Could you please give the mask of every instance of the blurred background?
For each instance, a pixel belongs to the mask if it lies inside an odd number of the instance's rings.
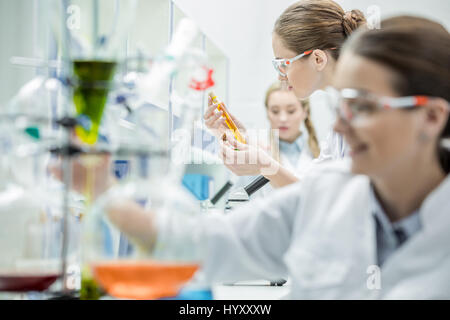
[[[203,34],[197,45],[208,53],[215,69],[216,93],[228,106],[231,112],[244,122],[248,128],[263,128],[268,126],[263,104],[265,91],[276,78],[276,74],[271,64],[272,55],[271,34],[274,22],[284,9],[296,1],[280,0],[140,0],[136,20],[128,38],[127,47],[123,49],[130,52],[139,50],[156,54],[162,50],[167,44],[174,25],[182,16],[188,16],[197,22]],[[22,85],[38,73],[48,72],[43,70],[10,64],[11,57],[55,58],[55,43],[50,36],[48,15],[50,11],[47,0],[0,0],[0,38],[3,44],[0,53],[0,108],[4,107],[6,103]],[[373,14],[374,10],[379,12],[381,19],[400,14],[411,14],[431,18],[450,28],[450,1],[446,0],[336,0],[346,10],[359,9],[366,14]],[[333,119],[321,101],[321,94],[317,93],[312,98],[312,115],[320,140],[324,139]],[[160,101],[159,106],[163,108],[169,107]]]

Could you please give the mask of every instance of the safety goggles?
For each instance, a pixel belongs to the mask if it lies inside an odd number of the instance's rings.
[[[300,59],[301,58],[310,54],[314,51],[312,50],[308,50],[290,59],[273,59],[272,62],[273,66],[280,76],[285,77],[287,76],[287,70],[290,65],[295,61]]]
[[[280,76],[285,77],[287,77],[287,70],[289,66],[291,66],[294,61],[298,60],[303,57],[309,55],[314,51],[312,50],[308,50],[290,59],[273,59],[272,62],[273,66]],[[335,47],[331,47],[333,48],[328,48],[328,50],[334,50],[338,49]]]
[[[329,86],[326,90],[330,107],[335,111],[338,116],[347,121],[350,122],[358,118],[361,118],[373,114],[379,110],[383,110],[403,108],[411,108],[426,105],[432,97],[420,95],[414,96],[393,97],[379,96],[366,91],[349,88],[338,90]]]

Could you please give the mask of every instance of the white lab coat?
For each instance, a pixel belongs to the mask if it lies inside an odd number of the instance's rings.
[[[251,202],[229,215],[214,214],[180,217],[174,218],[173,213],[157,215],[158,237],[158,247],[164,248],[165,253],[183,248],[196,248],[197,259],[202,260],[202,279],[211,282],[220,282],[263,279],[273,279],[288,275],[291,280],[290,299],[371,299],[375,298],[396,299],[450,299],[450,178],[448,178],[425,199],[419,212],[424,227],[386,260],[381,269],[381,290],[366,285],[373,277],[371,266],[376,265],[376,244],[374,219],[370,210],[370,183],[367,176],[350,174],[348,160],[318,166],[300,182],[278,190],[268,200]]]
[[[303,130],[304,134],[303,138],[305,142],[304,147],[296,163],[292,164],[284,154],[280,151],[280,162],[284,167],[290,171],[300,180],[310,171],[318,165],[328,161],[344,159],[347,155],[347,146],[342,136],[332,130],[328,134],[325,140],[320,142],[320,153],[318,157],[314,159],[311,151],[307,142],[308,134],[306,130]],[[235,186],[231,192],[247,185],[257,178],[257,176],[244,176],[238,178],[235,183]],[[265,197],[271,194],[274,189],[270,184],[267,184],[252,195],[252,199]]]
[[[306,143],[305,142],[305,146],[295,164],[292,164],[282,152],[280,155],[280,161],[283,166],[290,171],[297,177],[300,178],[309,171],[308,170],[308,169],[312,162],[314,158],[308,144]]]
[[[333,130],[328,133],[326,140],[321,141],[320,146],[321,151],[319,157],[315,159],[315,163],[318,163],[329,160],[338,160],[343,158],[347,156],[347,146],[342,136],[334,131]]]

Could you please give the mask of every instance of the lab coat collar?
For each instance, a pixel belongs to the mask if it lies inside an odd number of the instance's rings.
[[[418,211],[420,217],[420,221],[424,229],[432,228],[436,223],[442,219],[450,219],[450,214],[445,214],[443,208],[450,205],[450,176],[448,175],[441,184],[428,195],[425,199]],[[376,212],[379,219],[384,212],[379,203],[374,193],[373,187],[374,186],[370,185],[370,191],[371,206],[372,214]],[[382,226],[386,227],[387,223]],[[417,214],[417,211],[413,213],[413,214]],[[380,220],[383,222],[383,219]]]
[[[280,151],[282,151],[282,152],[290,149],[294,147],[300,152],[302,151],[305,144],[306,137],[304,133],[301,133],[300,135],[294,142],[290,143],[285,141],[279,140]]]
[[[408,296],[408,291],[390,291],[404,279],[407,279],[412,275],[421,273],[425,270],[431,270],[444,261],[442,257],[449,256],[450,248],[447,244],[450,240],[450,179],[448,176],[424,201],[419,211],[422,219],[423,228],[418,234],[393,253],[383,266],[383,287],[385,290],[381,297],[389,299],[401,296]]]
[[[450,214],[449,210],[445,210],[444,208],[450,209],[450,177],[448,174],[443,182],[427,196],[422,205],[420,209],[421,220],[423,224],[424,229],[430,231],[439,228],[443,221],[450,221]]]
[[[402,229],[406,234],[408,238],[414,235],[418,231],[422,228],[422,225],[419,212],[419,209],[414,211],[413,213],[408,216],[403,218],[400,220],[393,223],[390,221],[386,213],[382,207],[376,196],[374,187],[372,183],[370,185],[370,197],[371,207],[372,213],[379,222],[383,231],[387,234],[393,234],[395,229]]]

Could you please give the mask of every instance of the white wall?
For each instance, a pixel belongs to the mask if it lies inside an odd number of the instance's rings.
[[[296,1],[287,0],[176,0],[177,5],[198,22],[205,33],[216,41],[217,45],[227,54],[230,60],[230,94],[228,104],[231,111],[246,123],[250,127],[259,127],[263,124],[267,125],[263,102],[264,93],[271,82],[276,79],[276,75],[271,64],[272,55],[271,42],[271,32],[275,21],[285,8]],[[365,12],[370,5],[375,5],[379,6],[382,18],[400,14],[412,14],[426,17],[442,22],[450,31],[450,0],[444,0],[341,0],[336,1],[346,10],[359,9]],[[319,93],[312,98],[313,107],[312,116],[320,138],[324,138],[332,122],[332,116],[323,103]]]
[[[9,61],[12,56],[24,56],[29,57],[35,55],[33,43],[35,36],[35,31],[33,27],[33,23],[36,16],[33,13],[34,0],[18,0],[14,1],[6,0],[0,0],[0,39],[1,43],[0,58],[0,109],[25,82],[33,77],[35,70],[31,68],[21,67],[11,65]]]
[[[389,0],[336,0],[345,10],[349,10],[357,8],[367,13],[367,8],[372,5],[377,5],[380,9],[382,18],[385,18],[402,14],[409,14],[426,17],[434,20],[445,25],[447,29],[450,29],[450,1],[446,0],[430,0],[426,1],[420,0],[397,0],[393,1]]]

